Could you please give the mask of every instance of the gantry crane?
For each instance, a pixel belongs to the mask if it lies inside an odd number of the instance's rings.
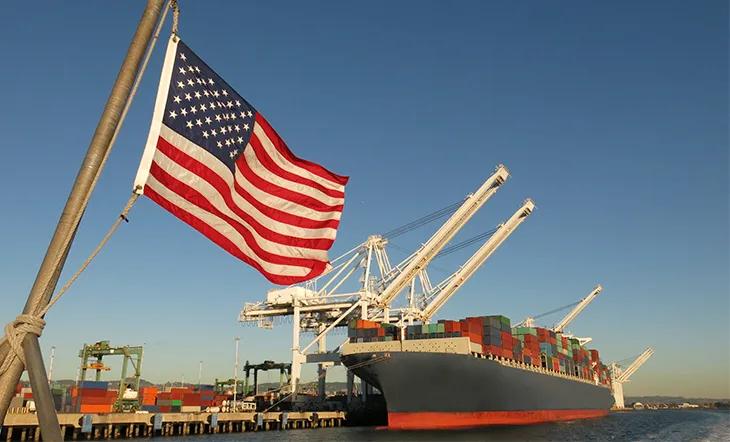
[[[625,408],[623,388],[623,384],[629,381],[630,377],[652,356],[654,352],[653,348],[649,347],[636,358],[629,366],[624,369],[617,363],[611,363],[612,383],[612,390],[615,402],[615,408],[621,409]]]
[[[95,381],[101,381],[101,371],[108,371],[111,369],[104,365],[102,361],[104,356],[123,356],[123,361],[121,375],[119,385],[118,397],[114,404],[114,411],[120,412],[125,411],[134,411],[139,408],[139,391],[143,353],[143,346],[130,346],[112,347],[109,341],[100,341],[93,344],[85,344],[78,354],[81,359],[80,374],[80,381],[85,381],[87,369],[91,369],[95,370]],[[128,364],[131,363],[134,370],[134,390],[138,395],[128,399],[124,397],[127,388],[132,386],[126,382]],[[95,358],[95,362],[88,362],[91,357]]]
[[[424,245],[397,265],[393,266],[386,252],[388,237],[374,234],[364,242],[332,261],[332,267],[328,273],[302,284],[269,291],[265,301],[245,304],[239,316],[239,322],[255,322],[261,327],[270,327],[274,317],[292,316],[292,362],[291,383],[292,393],[295,394],[301,371],[302,362],[319,363],[319,382],[324,383],[327,367],[340,362],[339,352],[326,352],[326,335],[335,327],[345,325],[350,318],[369,319],[385,322],[403,321],[404,316],[419,319],[424,313],[411,302],[410,307],[392,308],[393,300],[408,287],[412,302],[416,279],[420,280],[423,291],[435,300],[437,295],[442,294],[431,309],[435,312],[494,251],[521,221],[512,220],[503,224],[483,247],[482,256],[478,253],[436,291],[431,285],[426,269],[429,264],[465,224],[501,186],[510,175],[505,166],[499,165],[494,172],[476,191],[454,207],[453,214]],[[303,330],[314,332],[317,336],[307,345],[300,348],[300,334]],[[354,275],[361,275],[354,290],[342,290]],[[532,210],[533,204],[527,201],[520,211]],[[318,344],[318,352],[307,354],[308,350]],[[431,214],[421,219],[429,220],[438,219]],[[438,216],[449,214],[442,209]]]

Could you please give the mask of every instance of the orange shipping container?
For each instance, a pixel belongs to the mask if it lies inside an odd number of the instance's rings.
[[[79,411],[82,413],[110,413],[112,410],[112,405],[92,405],[82,404]]]

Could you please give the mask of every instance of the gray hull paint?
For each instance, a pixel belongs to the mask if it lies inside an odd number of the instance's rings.
[[[353,369],[355,374],[378,388],[384,395],[389,412],[426,412],[520,411],[535,410],[607,410],[614,404],[609,388],[502,365],[493,360],[476,358],[469,355],[416,352],[391,352],[354,354],[343,356],[343,363],[349,367],[358,364],[364,364]],[[375,354],[379,362],[367,364]]]

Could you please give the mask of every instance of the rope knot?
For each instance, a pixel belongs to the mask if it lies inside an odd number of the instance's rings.
[[[5,330],[5,336],[13,354],[6,358],[0,369],[0,375],[5,371],[16,356],[25,366],[25,356],[22,347],[23,340],[28,332],[40,336],[46,323],[41,317],[29,314],[21,314],[13,321],[6,325]]]

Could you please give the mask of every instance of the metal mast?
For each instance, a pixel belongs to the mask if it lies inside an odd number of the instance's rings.
[[[97,126],[58,223],[25,305],[24,314],[35,315],[48,304],[55,289],[83,214],[110,151],[113,138],[144,56],[161,13],[164,0],[148,0],[144,11]],[[37,335],[27,333],[23,341],[23,349],[34,394],[37,398],[38,415],[42,433],[50,440],[60,439],[60,429],[49,387]],[[23,365],[17,357],[0,379],[0,422],[4,419],[15,387],[23,370]],[[0,350],[0,362],[8,356],[8,348],[3,346]]]

